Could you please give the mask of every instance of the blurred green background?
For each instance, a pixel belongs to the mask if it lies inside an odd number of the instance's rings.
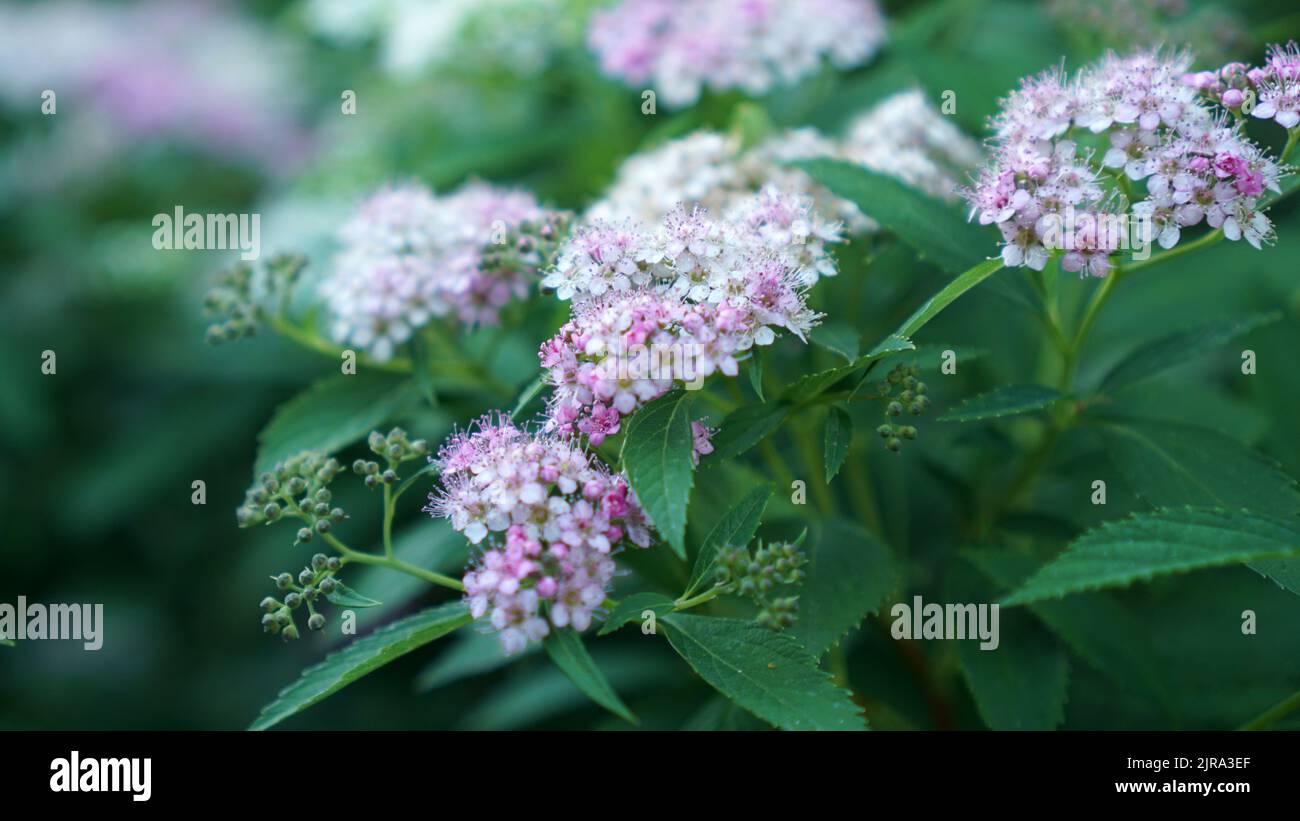
[[[559,2],[560,13],[513,13],[497,2],[402,45],[399,3],[206,3],[163,26],[164,5],[53,2],[3,5],[0,46],[0,253],[0,599],[104,603],[105,648],[91,654],[72,642],[31,642],[0,650],[0,728],[237,728],[338,639],[329,631],[287,645],[259,631],[257,601],[270,591],[267,575],[301,565],[281,529],[238,531],[233,514],[250,480],[258,433],[278,405],[338,365],[269,335],[229,346],[207,347],[200,301],[216,270],[234,260],[223,252],[154,251],[152,215],[173,210],[262,213],[262,254],[299,250],[317,271],[329,255],[331,232],[359,196],[387,181],[416,177],[442,191],[470,177],[516,182],[556,205],[580,210],[602,191],[622,159],[639,147],[704,126],[730,129],[739,95],[710,95],[689,111],[642,116],[640,94],[600,75],[582,40],[585,16],[598,2]],[[1247,337],[1260,360],[1260,377],[1228,381],[1228,359],[1193,366],[1147,388],[1151,408],[1241,437],[1300,475],[1300,374],[1294,353],[1300,349],[1300,207],[1294,197],[1274,210],[1278,246],[1258,254],[1232,243],[1129,282],[1099,324],[1081,375],[1097,374],[1139,341],[1204,320],[1281,307],[1286,319]],[[881,97],[919,83],[935,102],[945,88],[957,91],[957,121],[974,136],[1019,78],[1065,60],[1071,67],[1148,34],[1079,23],[1062,2],[884,2],[892,40],[870,65],[845,74],[827,71],[757,101],[777,126],[813,125],[830,134]],[[1187,693],[1173,718],[1142,702],[1111,698],[1086,665],[1075,663],[1065,726],[1232,726],[1300,687],[1300,601],[1244,569],[1228,569],[1124,593]],[[541,656],[447,683],[434,694],[417,693],[412,680],[439,683],[438,659],[476,648],[449,643],[406,657],[286,725],[301,728],[613,726]],[[855,448],[889,517],[885,527],[920,591],[939,588],[927,570],[956,548],[951,523],[962,500],[953,478],[1006,451],[996,431],[930,424],[917,448],[897,459]],[[1007,277],[941,316],[923,339],[987,350],[960,378],[935,386],[938,404],[1033,373],[1037,329],[1017,303],[1021,280]],[[874,339],[894,325],[945,278],[877,236],[839,249],[845,275],[820,286],[813,303]],[[661,645],[654,651],[624,635],[592,650],[645,726],[747,726]],[[1265,43],[1300,35],[1300,11],[1292,0],[1247,0],[1157,16],[1150,34],[1166,42],[1193,41],[1215,61],[1258,59]],[[936,726],[932,694],[917,682],[905,661],[881,649],[887,634],[868,628],[856,636],[850,674],[876,726]],[[536,345],[564,318],[563,307],[542,302],[505,338],[476,333],[465,349],[513,387],[533,377]],[[397,530],[435,564],[459,567],[465,548],[420,513],[412,493]],[[445,597],[391,578],[348,582],[387,606],[359,614],[362,628]],[[1245,651],[1208,648],[1219,618],[1250,606],[1280,636]],[[431,441],[495,403],[468,393],[402,421]],[[697,491],[690,530],[696,539],[720,510],[707,501],[755,478],[739,465]],[[78,85],[90,32],[122,51],[122,60]],[[1070,533],[1096,517],[1047,485],[1043,494]],[[348,533],[376,533],[377,504],[356,491]],[[1076,469],[1112,479],[1095,445],[1067,442]],[[941,695],[961,724],[979,725],[967,696],[952,682]],[[1240,692],[1239,709],[1198,707],[1195,693],[1228,687]],[[187,102],[179,122],[148,107],[165,100]],[[58,91],[57,114],[41,115],[40,90]],[[1108,517],[1130,504],[1116,476]],[[358,96],[355,116],[340,114],[340,94],[350,88]],[[927,645],[938,670],[951,664],[951,648]],[[57,353],[57,375],[40,374],[41,351]],[[775,513],[795,532],[803,514],[788,507]],[[206,482],[207,504],[190,503],[194,480]],[[1068,299],[1086,288],[1067,275],[1061,285]],[[1213,671],[1195,663],[1201,653],[1220,659]],[[1277,149],[1280,130],[1257,132]],[[858,429],[875,427],[870,407]]]

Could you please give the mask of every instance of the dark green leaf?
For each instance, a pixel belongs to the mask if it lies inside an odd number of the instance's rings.
[[[985,725],[994,730],[1043,730],[1056,728],[1063,720],[1068,680],[1068,664],[1065,652],[1048,631],[1026,610],[1009,610],[998,614],[997,623],[990,625],[998,644],[989,647],[974,624],[964,620],[965,637],[957,641],[957,651],[963,673]],[[966,565],[959,563],[949,580],[946,597],[951,604],[985,606],[996,599],[993,585]]]
[[[1003,267],[1001,259],[992,259],[978,264],[956,277],[912,314],[895,332],[893,336],[909,339],[926,324],[959,297],[985,280]]]
[[[865,720],[847,692],[835,686],[827,674],[818,668],[816,660],[791,636],[759,626],[751,621],[697,616],[673,612],[662,619],[669,642],[702,678],[720,692],[748,711],[779,728],[794,730],[832,729],[837,730],[865,729]]]
[[[321,380],[280,407],[259,437],[260,446],[256,462],[256,474],[269,470],[278,462],[301,451],[308,450],[333,453],[362,438],[414,404],[419,397],[410,379],[401,379],[390,374],[362,372],[354,375],[338,375]]]
[[[852,443],[853,431],[852,417],[839,405],[832,405],[829,409],[825,427],[824,448],[825,478],[828,485],[839,471],[849,452]]]
[[[1276,311],[1232,320],[1218,322],[1171,334],[1143,345],[1113,367],[1103,380],[1099,391],[1112,392],[1128,387],[1217,348],[1257,328],[1277,321],[1281,315]]]
[[[250,727],[253,731],[266,729],[314,705],[365,675],[386,664],[469,623],[472,618],[463,602],[453,602],[418,613],[388,625],[327,656],[323,661],[305,670],[298,680],[281,691],[278,697],[264,708]]]
[[[924,257],[950,273],[965,271],[985,259],[994,246],[996,237],[965,219],[957,207],[936,199],[889,176],[872,171],[859,164],[836,160],[816,159],[794,163],[838,196],[854,202],[861,211],[874,219]]]
[[[578,633],[571,629],[552,630],[544,641],[544,647],[553,661],[580,690],[598,704],[623,719],[636,725],[639,721],[628,709],[615,692],[588,653]]]
[[[798,640],[810,653],[819,658],[850,630],[858,626],[864,618],[878,608],[895,585],[896,577],[889,551],[870,533],[856,524],[840,519],[831,519],[818,529],[814,543],[807,551],[809,561],[805,569],[806,578],[799,588],[798,616],[794,625],[786,631]]]
[[[763,387],[763,380],[764,370],[762,356],[756,351],[745,363],[744,367],[751,387],[760,402],[766,402]]]
[[[655,592],[643,592],[631,595],[616,604],[599,630],[598,635],[606,635],[619,629],[630,622],[642,620],[645,611],[653,611],[657,618],[673,610],[675,603],[670,597]]]
[[[1046,409],[1063,397],[1055,390],[1044,386],[1032,385],[1005,386],[965,400],[959,405],[939,417],[939,421],[965,422],[992,419]]]
[[[858,357],[860,345],[858,332],[851,326],[840,323],[824,323],[813,328],[809,335],[809,340],[815,344],[843,357],[847,362],[851,363]]]
[[[693,437],[689,415],[691,393],[683,391],[676,391],[655,400],[639,410],[628,423],[622,458],[630,484],[661,536],[665,538],[679,558],[686,559],[685,542],[686,513],[693,481]]]
[[[540,650],[540,645],[531,642],[516,656],[506,656],[498,634],[494,632],[481,632],[474,630],[466,630],[453,639],[451,645],[418,674],[413,685],[417,692],[429,692],[448,684],[494,671]]]
[[[774,402],[744,406],[733,411],[724,418],[718,431],[713,438],[714,453],[710,455],[709,462],[715,464],[742,454],[763,440],[781,426],[792,408],[788,403]]]
[[[415,382],[424,397],[430,406],[436,407],[438,403],[434,377],[434,368],[430,355],[428,343],[422,335],[417,334],[410,340],[412,371]]]
[[[711,581],[719,551],[727,546],[742,547],[748,545],[759,525],[773,492],[769,485],[761,485],[750,490],[748,494],[719,520],[704,540],[682,598],[688,598],[695,594],[701,586]]]
[[[1243,511],[1232,511],[1210,508],[1180,508],[1142,514],[1120,521],[1107,523],[1084,534],[1055,559],[1043,567],[1017,591],[1002,602],[1008,607],[1093,590],[1120,587],[1161,575],[1300,554],[1300,523]]]
[[[528,406],[544,389],[547,383],[546,378],[546,374],[541,374],[534,379],[524,388],[516,402],[513,410],[511,414],[511,419],[517,421],[522,413]]]

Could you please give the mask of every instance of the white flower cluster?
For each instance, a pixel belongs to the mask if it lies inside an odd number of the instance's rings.
[[[836,197],[802,171],[787,165],[795,160],[825,158],[853,161],[941,199],[955,202],[959,183],[984,160],[979,146],[930,105],[918,89],[895,94],[850,121],[844,139],[832,139],[809,127],[783,132],[744,150],[739,138],[702,130],[630,157],[622,164],[607,194],[587,211],[587,219],[616,220],[633,219],[648,223],[660,222],[676,205],[701,206],[713,213],[726,213],[767,185],[811,198],[816,211],[841,220],[853,234],[875,229],[875,224],[852,203]]]
[[[542,220],[546,214],[529,193],[473,182],[445,197],[436,197],[420,184],[407,184],[383,189],[364,202],[339,233],[344,246],[320,290],[332,314],[331,334],[338,343],[360,346],[379,362],[391,359],[396,348],[433,317],[453,314],[464,323],[491,324],[497,320],[500,308],[510,300],[525,297],[539,255],[526,249],[507,262],[487,253],[494,246],[505,246],[508,232]]]

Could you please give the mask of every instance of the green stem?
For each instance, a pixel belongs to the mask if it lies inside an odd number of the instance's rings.
[[[709,601],[715,598],[729,589],[730,585],[716,585],[708,590],[693,597],[686,599],[679,599],[674,602],[674,611],[680,611],[692,608]]]
[[[1254,719],[1241,726],[1240,730],[1265,730],[1300,707],[1300,692],[1297,692],[1266,711]]]
[[[392,526],[395,505],[391,485],[384,482],[383,489],[383,543],[385,554],[388,558],[393,559]]]
[[[1159,264],[1197,250],[1214,245],[1223,239],[1222,229],[1216,229],[1194,241],[1179,245],[1170,250],[1143,260],[1131,262],[1126,269],[1129,273]]]
[[[436,585],[463,592],[463,584],[458,580],[414,565],[394,557],[376,555],[353,550],[328,533],[322,537],[341,554],[346,561],[381,567],[404,573]]]
[[[344,350],[316,334],[289,321],[282,316],[276,315],[269,319],[268,324],[277,333],[307,349],[326,355],[338,360]],[[357,358],[366,363],[368,367],[391,372],[405,373],[411,371],[411,364],[409,359],[398,357],[386,362],[377,362],[362,355]]]

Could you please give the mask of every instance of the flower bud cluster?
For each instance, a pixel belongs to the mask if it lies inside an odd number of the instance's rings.
[[[928,406],[930,401],[927,395],[928,387],[918,379],[919,369],[913,365],[897,365],[878,386],[879,398],[885,402],[886,423],[878,427],[877,431],[890,451],[899,452],[904,439],[911,440],[916,438],[917,429],[909,425],[897,424],[895,420],[905,413],[914,416],[920,416]]]
[[[358,459],[353,462],[352,470],[356,475],[364,477],[365,485],[369,488],[391,485],[400,479],[397,469],[402,463],[427,457],[429,453],[428,443],[422,439],[411,441],[406,431],[399,427],[395,427],[386,435],[374,430],[368,437],[367,444],[372,452],[386,461],[386,467],[382,468],[378,462],[372,460]]]
[[[206,339],[212,345],[254,335],[265,318],[268,310],[275,310],[306,266],[306,259],[300,255],[282,254],[271,258],[261,271],[242,261],[220,273],[215,284],[204,297],[204,311],[221,319],[207,328]]]
[[[718,561],[718,584],[729,586],[728,592],[740,595],[753,600],[759,609],[756,619],[761,625],[775,629],[784,629],[792,625],[796,619],[798,596],[774,596],[779,587],[801,584],[805,576],[802,566],[807,562],[806,555],[796,543],[778,542],[766,545],[760,544],[752,554],[746,547],[728,547],[720,553]]]
[[[239,527],[248,527],[273,523],[282,519],[297,519],[305,524],[297,532],[295,544],[311,542],[316,535],[328,533],[333,525],[344,520],[347,516],[343,509],[332,504],[332,494],[328,487],[343,468],[337,459],[312,451],[304,451],[278,464],[272,470],[262,473],[258,480],[246,493],[245,500],[236,513]]]
[[[295,576],[287,571],[271,577],[277,588],[284,593],[283,598],[265,597],[261,602],[263,631],[274,635],[278,635],[286,640],[299,638],[299,634],[293,615],[295,611],[305,608],[308,614],[307,625],[310,630],[322,630],[326,622],[325,616],[316,609],[320,596],[328,598],[337,590],[339,583],[334,577],[343,565],[339,557],[317,553],[312,558],[310,566],[304,568]]]

